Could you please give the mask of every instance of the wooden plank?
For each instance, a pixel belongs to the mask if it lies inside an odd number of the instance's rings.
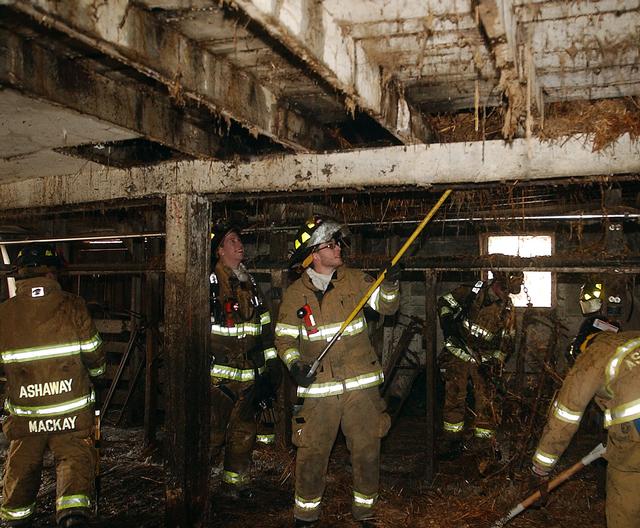
[[[425,273],[425,311],[424,338],[426,357],[426,418],[425,445],[425,468],[424,477],[428,485],[432,483],[437,471],[436,434],[436,425],[437,407],[436,394],[437,366],[437,327],[438,323],[436,305],[438,272],[429,271]]]
[[[209,435],[210,429],[209,325],[207,276],[209,264],[210,203],[197,195],[169,195],[166,200],[165,307],[165,362],[169,375],[165,386],[167,406],[166,415],[166,509],[165,526],[173,528],[196,528],[208,526]]]

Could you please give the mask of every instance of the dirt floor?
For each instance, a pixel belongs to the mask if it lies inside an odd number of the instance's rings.
[[[399,419],[384,443],[381,465],[381,495],[378,512],[378,526],[388,528],[408,527],[489,528],[523,497],[531,453],[522,456],[523,468],[514,467],[518,452],[508,438],[502,440],[503,460],[485,466],[485,453],[469,441],[462,457],[455,461],[439,463],[437,474],[431,483],[424,480],[423,419],[418,416],[406,416]],[[127,528],[163,526],[164,476],[160,451],[148,452],[143,449],[141,429],[117,429],[106,427],[104,431],[102,494],[100,502],[100,517],[92,522],[93,527]],[[244,528],[250,527],[275,528],[292,526],[292,512],[294,453],[274,447],[258,446],[254,455],[255,498],[250,502],[236,502],[225,499],[219,493],[219,472],[211,476],[212,527]],[[547,507],[525,511],[508,525],[517,528],[580,526],[584,528],[605,526],[603,489],[604,464],[595,464],[551,494]],[[350,516],[351,473],[344,441],[339,438],[331,459],[320,527],[356,527]],[[46,459],[35,526],[53,526],[54,483],[53,459]],[[562,460],[560,470],[577,461],[598,442],[597,436],[581,431]]]

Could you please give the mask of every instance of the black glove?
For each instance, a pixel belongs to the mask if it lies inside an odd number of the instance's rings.
[[[308,387],[315,381],[316,377],[315,373],[310,377],[307,376],[311,368],[310,366],[300,361],[296,361],[292,366],[290,370],[291,375],[294,380],[298,386],[304,387]]]
[[[265,377],[273,388],[274,392],[279,387],[282,379],[282,368],[283,363],[277,358],[271,358],[266,363],[266,368],[264,372],[261,377]]]
[[[272,407],[272,404],[276,397],[276,387],[271,382],[269,377],[266,373],[259,376],[255,381],[252,396],[253,404],[256,410],[260,410]]]
[[[386,272],[385,279],[386,281],[395,282],[399,281],[401,275],[402,269],[400,264],[397,263],[393,265],[390,264],[384,268],[381,269],[379,274],[383,272],[386,267]]]
[[[262,368],[265,364],[264,351],[262,346],[255,346],[247,352],[247,357],[252,364],[256,368]]]
[[[440,318],[440,325],[445,339],[451,336],[459,334],[458,320],[451,315],[445,315]]]

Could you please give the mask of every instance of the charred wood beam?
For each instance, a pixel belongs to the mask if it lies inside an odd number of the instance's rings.
[[[426,412],[425,423],[426,427],[425,436],[425,470],[424,477],[427,484],[431,485],[437,472],[436,431],[437,388],[436,390],[438,376],[437,371],[437,328],[438,324],[437,309],[437,295],[438,273],[434,271],[427,271],[425,275],[425,322],[423,326],[423,335],[425,348],[426,378]]]
[[[262,134],[296,151],[314,151],[319,149],[323,142],[324,133],[321,127],[280,100],[273,91],[227,61],[220,59],[157,18],[152,13],[131,0],[118,0],[98,4],[81,0],[64,1],[44,0],[34,4],[25,0],[7,0],[10,9],[29,16],[39,23],[64,33],[92,48],[129,66],[167,86],[168,90],[178,101],[185,97],[205,106],[214,112],[236,121],[255,133]]]
[[[65,206],[70,204],[151,198],[173,193],[196,193],[220,196],[263,192],[280,193],[338,190],[342,191],[381,188],[429,189],[438,186],[469,188],[473,185],[501,184],[505,182],[518,182],[518,186],[563,181],[577,182],[595,176],[612,177],[640,173],[640,143],[625,134],[605,149],[594,153],[590,142],[577,135],[555,142],[516,139],[509,143],[499,140],[417,146],[402,146],[324,154],[299,154],[242,163],[210,162],[201,161],[169,163],[146,168],[90,170],[77,175],[37,178],[0,185],[0,210],[16,210],[26,208]]]
[[[424,143],[431,139],[432,131],[418,108],[406,100],[402,84],[396,78],[385,83],[379,65],[369,57],[361,42],[346,34],[321,2],[300,2],[296,0],[281,0],[277,2],[265,2],[254,0],[231,0],[230,4],[241,9],[244,13],[307,65],[332,87],[345,96],[347,106],[358,106],[404,144]]]
[[[201,286],[207,283],[210,252],[209,236],[210,228],[210,203],[197,195],[168,195],[166,203],[166,226],[167,234],[165,259],[166,263],[165,284],[165,352],[166,370],[172,374],[166,380],[166,480],[165,526],[173,528],[194,528],[208,526],[209,434],[210,429],[209,318],[208,289]]]
[[[173,104],[168,96],[111,79],[86,68],[75,60],[59,55],[44,47],[36,39],[28,39],[0,28],[0,74],[0,84],[11,87],[26,94],[55,103],[135,132],[147,138],[190,155],[200,157],[210,157],[219,149],[220,137],[212,130],[204,130],[182,109]]]

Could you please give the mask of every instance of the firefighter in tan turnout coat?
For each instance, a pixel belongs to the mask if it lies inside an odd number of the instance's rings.
[[[445,400],[443,412],[443,429],[445,433],[446,444],[443,455],[452,458],[461,453],[468,380],[472,381],[475,400],[475,410],[474,437],[489,440],[495,437],[496,419],[492,410],[492,387],[487,376],[492,375],[491,364],[501,366],[512,350],[515,333],[515,316],[510,294],[520,292],[523,276],[521,272],[496,272],[493,280],[476,282],[474,286],[461,286],[439,298],[438,303],[439,318],[444,337],[444,349],[438,361],[445,381]]]
[[[68,527],[88,526],[87,521],[93,506],[94,479],[96,459],[92,433],[95,397],[90,378],[102,374],[105,369],[105,359],[101,349],[101,340],[82,298],[62,291],[54,276],[61,262],[53,247],[35,243],[23,249],[18,256],[17,295],[0,305],[0,350],[1,366],[7,381],[7,396],[5,408],[9,415],[2,429],[10,442],[5,469],[2,506],[0,516],[8,526],[30,526],[40,483],[43,457],[46,448],[52,452],[56,460],[57,483],[56,516],[59,526]]]
[[[299,279],[289,286],[283,297],[276,328],[276,348],[298,386],[297,393],[304,403],[294,416],[292,426],[293,442],[297,448],[294,516],[297,526],[311,525],[319,519],[329,457],[339,429],[344,433],[351,456],[353,471],[353,496],[352,509],[355,520],[364,520],[373,516],[373,507],[378,496],[380,440],[387,432],[391,422],[377,388],[383,381],[382,369],[368,337],[366,322],[362,310],[353,320],[325,357],[316,374],[308,378],[309,368],[373,283],[373,278],[363,272],[343,266],[341,255],[341,238],[345,232],[343,227],[333,220],[316,217],[303,224],[296,237],[295,250],[290,261],[291,266],[302,265],[305,270]],[[382,314],[393,314],[399,305],[399,268],[388,269],[387,278],[369,299],[369,306]]]
[[[578,337],[573,347],[581,351],[574,365],[569,372],[557,397],[553,403],[548,421],[533,458],[533,472],[544,477],[552,470],[567,447],[578,427],[587,404],[593,397],[604,413],[604,425],[608,430],[607,448],[605,457],[608,461],[606,493],[606,515],[608,528],[638,528],[640,524],[640,501],[637,496],[640,485],[640,331],[617,332],[616,328],[601,319],[594,318],[591,332],[586,332]]]
[[[225,446],[223,477],[223,493],[231,498],[251,498],[252,493],[249,487],[249,474],[251,454],[256,442],[257,432],[257,419],[261,405],[274,395],[282,375],[281,363],[274,347],[270,314],[253,278],[243,265],[244,247],[237,228],[219,222],[214,228],[212,236],[212,257],[214,261],[214,268],[210,278],[211,286],[211,400],[212,416],[211,439],[212,463]]]

